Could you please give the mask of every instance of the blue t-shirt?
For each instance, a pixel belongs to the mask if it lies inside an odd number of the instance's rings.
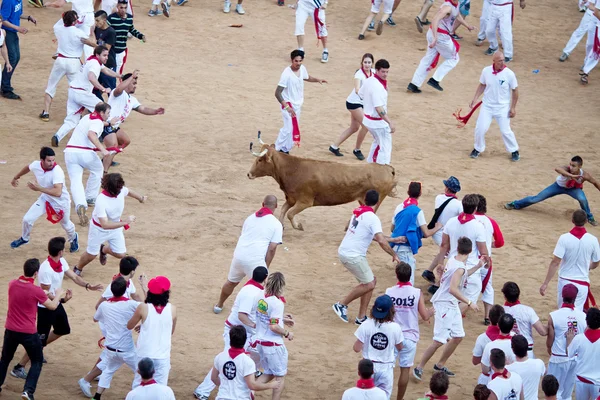
[[[4,21],[7,21],[16,26],[20,26],[20,18],[22,14],[23,10],[23,5],[22,0],[3,0],[1,5],[0,12]],[[15,32],[17,30],[3,26],[3,29],[10,32]]]

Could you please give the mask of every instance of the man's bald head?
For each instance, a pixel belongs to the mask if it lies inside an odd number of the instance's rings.
[[[493,62],[496,62],[500,60],[504,61],[505,57],[503,52],[499,50],[493,54]]]
[[[273,212],[277,207],[277,198],[273,195],[268,195],[264,198],[263,202],[263,206],[268,208],[272,210]]]

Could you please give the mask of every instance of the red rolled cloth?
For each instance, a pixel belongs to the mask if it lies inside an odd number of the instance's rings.
[[[464,125],[466,125],[473,114],[481,105],[482,103],[481,101],[475,105],[467,115],[461,116],[460,114],[462,110],[463,109],[458,109],[457,111],[453,113],[453,115],[457,120],[458,121]]]

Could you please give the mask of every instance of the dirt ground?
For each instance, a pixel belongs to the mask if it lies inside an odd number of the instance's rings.
[[[224,280],[244,218],[259,207],[264,194],[283,195],[271,177],[248,181],[246,174],[254,160],[247,148],[260,129],[266,142],[274,142],[282,120],[273,94],[282,70],[288,65],[288,53],[295,48],[294,11],[270,0],[246,1],[246,16],[223,14],[220,1],[192,0],[184,7],[173,7],[171,19],[146,17],[149,0],[135,3],[136,27],[147,35],[147,44],[131,39],[127,70],[142,70],[136,95],[143,105],[166,107],[165,116],[132,115],[124,127],[134,142],[117,160],[128,186],[150,197],[147,205],[127,200],[126,212],[139,218],[127,235],[128,254],[136,256],[147,276],[166,275],[172,280],[172,301],[180,310],[173,346],[170,384],[178,398],[189,398],[222,348],[222,326],[234,298],[230,298],[222,315],[214,315],[211,310]],[[350,122],[344,103],[363,52],[390,60],[389,112],[397,127],[392,160],[399,177],[399,199],[386,199],[378,213],[386,227],[410,180],[419,180],[425,185],[421,205],[429,219],[433,213],[433,198],[444,189],[441,180],[455,174],[462,182],[462,195],[475,192],[486,195],[490,215],[498,221],[506,237],[506,247],[494,251],[494,285],[498,293],[503,282],[514,278],[521,286],[523,303],[533,305],[544,322],[555,307],[556,279],[544,298],[538,292],[558,236],[571,228],[570,216],[578,204],[565,195],[522,211],[504,211],[502,203],[540,191],[555,180],[553,169],[577,153],[585,159],[584,169],[600,176],[600,166],[594,164],[598,117],[592,110],[598,99],[597,74],[591,74],[589,87],[580,86],[577,73],[584,56],[583,42],[564,64],[556,59],[581,17],[574,0],[530,2],[525,10],[517,9],[514,23],[515,59],[510,65],[519,80],[520,99],[513,127],[521,147],[521,162],[511,163],[494,124],[488,134],[488,149],[477,161],[467,158],[473,143],[474,121],[464,130],[456,129],[451,112],[470,103],[482,68],[492,61],[473,45],[475,34],[462,31],[461,61],[442,83],[446,91],[439,93],[425,85],[421,95],[410,95],[404,91],[425,49],[427,41],[412,23],[421,2],[404,0],[395,16],[398,27],[385,27],[382,37],[369,33],[363,42],[355,40],[369,7],[369,1],[331,2],[328,12],[330,63],[321,65],[312,25],[307,24],[305,65],[311,75],[329,80],[329,85],[306,84],[301,126],[303,146],[293,151],[295,155],[333,161],[326,148]],[[290,359],[284,399],[339,399],[343,391],[354,384],[359,355],[352,352],[354,325],[344,325],[330,309],[356,282],[337,260],[337,248],[354,204],[335,207],[309,209],[298,216],[306,231],[293,231],[289,223],[271,269],[286,273],[288,310],[296,316],[295,340],[288,344]],[[48,145],[65,114],[66,80],[59,87],[48,124],[38,119],[54,50],[52,27],[62,12],[25,6],[25,12],[39,19],[21,39],[22,58],[12,82],[23,102],[0,101],[0,168],[3,230],[0,279],[5,283],[21,274],[23,261],[31,257],[46,258],[46,242],[64,232],[40,218],[34,229],[30,245],[11,251],[9,242],[19,237],[22,217],[37,196],[24,185],[32,176],[23,177],[19,189],[8,184],[19,169],[38,157],[39,146]],[[38,400],[81,398],[77,380],[91,368],[99,353],[96,343],[101,334],[91,319],[99,293],[88,293],[68,281],[65,287],[74,289],[74,298],[66,305],[73,333],[50,346],[36,396]],[[469,315],[464,324],[467,336],[447,365],[458,374],[451,382],[450,398],[469,399],[479,372],[471,363],[471,351],[477,335],[484,331],[481,315]],[[377,295],[396,282],[390,258],[374,245],[367,256],[378,279]],[[112,258],[104,268],[95,262],[84,271],[86,280],[107,285],[119,264]],[[123,399],[129,389],[133,373],[122,369],[103,399]],[[417,257],[418,273],[432,260],[437,248],[427,240]],[[22,381],[8,376],[2,397],[11,400],[22,390]],[[417,360],[432,338],[432,325],[423,323]],[[420,397],[428,388],[425,383],[411,382],[405,399]],[[599,193],[589,183],[586,187],[592,210],[600,208]],[[341,147],[347,156],[336,161],[353,164],[352,139]],[[535,354],[547,361],[543,338],[536,337]],[[473,3],[470,22],[478,26],[481,1]],[[5,322],[6,289],[1,289],[0,322]],[[82,250],[87,242],[87,228],[79,228]],[[439,353],[426,368],[425,381],[431,376],[431,368]],[[354,319],[358,305],[350,305],[349,316]],[[68,263],[74,264],[79,256],[67,254]],[[56,158],[66,171],[62,150]],[[228,28],[230,23],[244,23],[241,29]],[[416,284],[425,290],[425,282],[419,278]],[[369,137],[362,150],[368,151]]]

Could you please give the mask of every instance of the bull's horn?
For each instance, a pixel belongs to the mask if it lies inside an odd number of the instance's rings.
[[[250,152],[256,157],[261,157],[265,155],[268,151],[268,149],[264,149],[262,152],[258,153],[254,152],[253,149],[253,142],[250,142]]]
[[[264,143],[261,139],[261,131],[258,131],[258,141],[260,145],[263,145]]]

